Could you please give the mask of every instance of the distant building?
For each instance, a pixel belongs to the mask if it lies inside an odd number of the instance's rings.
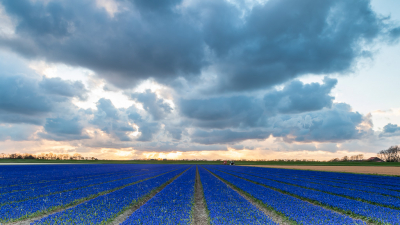
[[[384,161],[377,157],[372,157],[368,159],[367,160],[367,161],[372,162],[384,162]]]
[[[154,161],[156,159],[151,159],[149,160]]]
[[[163,159],[163,161],[167,161],[167,159]]]

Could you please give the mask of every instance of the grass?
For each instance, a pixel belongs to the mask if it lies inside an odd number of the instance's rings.
[[[0,163],[55,163],[66,164],[70,163],[75,164],[209,164],[220,165],[224,161],[203,161],[181,160],[168,160],[164,161],[152,160],[52,160],[30,159],[0,159]],[[391,166],[400,167],[400,162],[384,162],[380,163],[376,162],[294,162],[272,161],[235,161],[235,165],[292,165],[315,166]]]

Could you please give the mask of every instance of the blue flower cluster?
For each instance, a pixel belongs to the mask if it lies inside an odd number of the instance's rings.
[[[215,166],[211,168],[220,169],[218,170],[214,170],[218,175],[225,176],[232,176],[220,171],[226,171],[233,175],[240,177],[271,187],[284,191],[288,193],[308,199],[316,201],[328,206],[337,208],[346,211],[373,219],[382,223],[396,224],[400,224],[400,211],[376,205],[370,204],[347,198],[339,196],[328,194],[320,191],[312,190],[287,184],[284,183],[257,177],[245,175],[242,173],[234,172],[231,170],[227,170],[223,167],[219,166]],[[235,168],[235,170],[244,170],[248,168]]]
[[[306,178],[313,179],[319,179],[332,182],[337,182],[351,184],[357,186],[362,186],[374,188],[394,190],[400,191],[400,178],[398,177],[381,176],[371,175],[356,174],[342,173],[331,172],[315,171],[293,170],[284,169],[268,168],[261,168],[247,167],[252,171],[258,172],[264,174],[275,174],[281,176],[301,177]]]
[[[132,177],[121,179],[114,181],[114,178],[110,177],[108,182],[104,182],[100,184],[96,184],[82,188],[71,190],[73,191],[62,192],[20,202],[15,202],[10,204],[4,205],[0,207],[0,222],[6,222],[31,215],[35,213],[51,210],[58,206],[66,206],[75,202],[81,199],[84,199],[103,192],[108,191],[136,182],[159,175],[166,172],[178,169],[181,166],[164,166],[164,170],[158,170],[162,168],[157,168],[157,171],[147,170],[139,173]]]
[[[400,184],[400,180],[396,177],[374,176],[369,175],[366,177],[363,175],[346,174],[329,172],[310,171],[294,170],[281,169],[269,168],[262,168],[248,167],[245,173],[252,174],[263,175],[269,178],[270,177],[286,178],[293,179],[304,180],[308,182],[323,184],[333,186],[349,189],[394,196],[396,197],[400,197],[400,192],[394,190],[399,190],[398,184]],[[387,183],[387,180],[391,180],[391,183],[384,185],[381,183]],[[357,175],[358,176],[362,177],[357,179]]]
[[[78,205],[77,206],[48,216],[34,222],[33,224],[102,224],[116,217],[120,213],[129,207],[138,200],[151,192],[151,191],[160,186],[190,167],[188,166],[179,166],[179,169],[133,185],[128,186],[118,190],[98,197]]]
[[[214,169],[210,165],[205,167],[220,177],[226,180],[242,190],[250,194],[255,198],[260,200],[265,204],[282,213],[290,219],[300,224],[308,225],[321,224],[321,225],[332,224],[367,224],[360,220],[356,220],[341,214],[307,202],[299,199],[253,183]]]
[[[142,172],[126,172],[122,174],[115,173],[100,177],[98,176],[94,177],[96,178],[90,177],[86,179],[81,179],[73,180],[67,183],[65,182],[52,182],[53,184],[44,185],[39,183],[40,184],[33,184],[29,189],[22,191],[16,191],[7,193],[0,195],[0,206],[11,203],[16,202],[20,202],[24,200],[32,199],[42,197],[53,194],[53,195],[58,193],[65,192],[90,186],[97,185],[102,183],[109,182],[133,177],[144,173]]]
[[[4,188],[12,187],[12,191],[27,189],[29,189],[31,185],[58,182],[67,182],[72,179],[78,179],[87,176],[100,176],[120,172],[127,172],[139,169],[141,167],[124,165],[33,165],[25,165],[21,166],[15,165],[17,166],[0,166],[0,192],[4,194]]]
[[[137,210],[121,224],[124,225],[132,224],[157,225],[161,224],[166,225],[190,224],[191,220],[191,211],[193,203],[195,178],[196,174],[196,167],[193,166],[186,172],[175,180]]]
[[[268,217],[253,205],[236,192],[203,168],[200,168],[199,172],[202,184],[207,207],[209,211],[210,221],[211,224],[248,224],[277,224]]]
[[[295,178],[286,178],[283,176],[270,175],[258,174],[245,171],[247,172],[241,173],[248,176],[253,176],[255,177],[268,179],[274,181],[282,182],[287,184],[291,184],[314,189],[321,191],[353,198],[365,200],[371,202],[389,206],[396,207],[400,208],[400,199],[395,197],[385,196],[380,194],[367,192],[353,189],[355,188],[348,184],[346,186],[344,183],[342,188],[324,184],[322,183],[316,183],[319,181],[311,181],[307,179]]]

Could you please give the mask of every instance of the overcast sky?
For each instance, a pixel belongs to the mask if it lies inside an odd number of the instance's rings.
[[[139,158],[238,159],[328,159],[359,154],[374,156],[378,151],[400,143],[400,10],[400,0],[327,0],[323,1],[305,0],[20,0],[0,0],[0,152],[7,153],[79,153],[100,158],[128,159]]]

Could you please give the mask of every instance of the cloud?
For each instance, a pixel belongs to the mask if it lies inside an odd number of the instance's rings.
[[[172,108],[169,104],[162,99],[157,97],[156,93],[151,92],[150,90],[146,90],[146,92],[142,93],[135,93],[131,94],[131,98],[143,104],[143,108],[152,116],[153,120],[159,120],[164,119],[167,115],[171,113],[173,109]]]
[[[398,28],[392,26],[390,21],[376,14],[371,8],[368,0],[353,1],[339,0],[319,1],[271,0],[264,3],[254,3],[250,9],[243,0],[236,3],[221,0],[187,1],[174,0],[159,2],[149,1],[119,1],[118,6],[121,10],[113,11],[112,17],[94,1],[84,0],[36,1],[22,0],[3,0],[2,4],[7,14],[17,21],[15,37],[0,37],[0,45],[30,58],[47,60],[90,69],[116,86],[127,88],[149,78],[153,78],[162,83],[171,84],[179,77],[191,82],[191,86],[205,86],[206,93],[254,90],[280,84],[304,74],[318,74],[341,73],[349,71],[357,59],[372,55],[366,49],[377,41],[393,42],[399,35]],[[196,79],[205,76],[213,76],[213,83],[209,84],[202,83],[202,79]]]
[[[209,128],[217,128],[240,127],[257,126],[263,113],[263,109],[260,101],[251,97],[243,96],[236,96],[232,97],[224,97],[205,99],[182,99],[179,104],[182,115],[193,120],[193,125],[198,127]]]
[[[73,127],[76,121],[69,118],[72,115],[76,115],[78,119],[80,116],[79,110],[72,102],[73,98],[84,99],[88,91],[81,82],[74,82],[62,80],[58,78],[52,78],[40,77],[27,68],[24,68],[24,64],[13,65],[19,69],[9,70],[7,65],[0,65],[6,70],[0,76],[0,125],[3,126],[0,130],[1,139],[21,140],[26,139],[33,138],[33,134],[37,131],[39,131],[41,126],[44,126],[44,132],[39,132],[38,135],[43,138],[55,140],[73,140],[87,138],[87,136],[77,134],[73,135],[68,133],[67,130]]]
[[[29,78],[28,76],[16,75],[12,76],[0,75],[0,122],[7,123],[27,123],[39,125],[44,123],[45,117],[64,108],[70,108],[71,101],[73,97],[77,97],[81,99],[86,94],[86,90],[81,82],[76,82],[64,81],[60,79],[53,79],[44,78],[41,80]]]
[[[265,126],[257,128],[233,130],[234,129],[213,130],[209,131],[197,129],[191,134],[191,140],[196,143],[207,144],[237,143],[246,140],[251,139],[262,140],[267,138],[271,135],[282,138],[282,141],[290,143],[295,142],[341,142],[349,140],[359,139],[369,134],[367,131],[361,130],[357,127],[366,119],[360,113],[351,111],[351,107],[343,103],[333,104],[331,109],[326,108],[322,110],[292,115],[279,115],[269,118]]]
[[[366,119],[359,112],[352,112],[351,107],[344,103],[335,103],[331,109],[324,109],[319,111],[311,112],[295,115],[282,115],[272,118],[268,121],[272,129],[272,134],[276,137],[283,137],[284,141],[289,142],[338,142],[355,139],[359,139],[366,135],[366,131],[359,130],[358,126]]]
[[[320,110],[324,108],[331,108],[334,97],[330,96],[331,91],[337,83],[337,79],[331,79],[326,77],[323,84],[316,83],[306,84],[296,80],[289,83],[281,90],[273,90],[264,95],[263,100],[253,96],[244,96],[244,95],[229,97],[222,97],[203,99],[181,99],[179,102],[180,111],[182,115],[190,119],[195,127],[224,129],[225,128],[266,127],[268,117],[274,116],[278,114],[293,114]]]
[[[33,134],[38,128],[37,126],[22,124],[18,124],[6,125],[0,124],[0,141],[10,140],[17,141],[23,141],[31,139]]]
[[[310,111],[314,111],[322,109],[325,107],[330,108],[334,99],[335,98],[329,95],[331,91],[337,83],[337,79],[332,79],[325,77],[324,82],[322,85],[318,83],[304,84],[299,81],[291,81],[288,85],[284,86],[283,90],[271,92],[265,95],[264,98],[265,106],[270,113],[281,113],[285,114],[292,113],[300,113]]]
[[[97,103],[97,110],[93,114],[93,119],[89,122],[96,126],[106,133],[111,135],[117,138],[121,141],[132,141],[132,137],[129,135],[136,130],[130,122],[127,116],[121,112],[114,106],[110,100],[102,98]]]
[[[84,128],[80,121],[78,117],[76,117],[71,119],[65,118],[46,118],[46,122],[44,126],[46,133],[39,133],[39,136],[46,139],[54,140],[58,141],[77,140],[86,139],[90,138],[88,135],[83,133],[83,128]]]
[[[383,137],[387,137],[400,136],[400,128],[397,124],[393,124],[389,123],[383,127],[383,132],[378,136]]]
[[[85,87],[81,81],[74,81],[76,82],[62,80],[61,78],[43,78],[39,85],[44,90],[49,94],[58,95],[68,97],[77,97],[81,100],[86,100],[87,98],[87,94],[88,90]]]

